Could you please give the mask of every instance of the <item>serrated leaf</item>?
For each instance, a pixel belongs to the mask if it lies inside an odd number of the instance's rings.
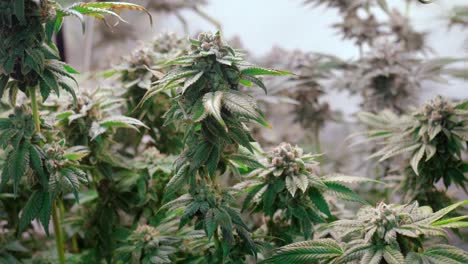
[[[99,125],[106,128],[117,128],[121,127],[126,128],[130,128],[136,130],[138,130],[138,126],[148,128],[144,123],[137,119],[125,116],[121,116],[116,115],[118,116],[111,116],[104,119],[99,122]]]
[[[92,16],[96,14],[96,12],[113,11],[116,17],[121,18],[117,14],[121,12],[121,10],[125,9],[145,12],[149,16],[151,26],[153,23],[152,15],[148,11],[147,9],[140,5],[131,3],[121,2],[92,2],[90,3],[77,3],[69,7],[68,9],[78,9],[77,7],[87,8],[83,10],[85,15],[90,15]]]
[[[9,76],[7,75],[0,74],[0,99],[2,98],[7,86],[7,84],[9,80]]]
[[[13,1],[14,5],[13,7],[14,13],[21,25],[22,24],[26,24],[25,11],[25,4],[24,0],[15,0]]]
[[[287,176],[285,179],[285,184],[287,189],[291,195],[292,196],[294,197],[297,190],[297,186],[294,181],[292,177],[291,176]]]
[[[10,170],[10,174],[13,179],[14,194],[17,195],[17,192],[18,188],[21,178],[26,172],[29,167],[29,150],[30,144],[26,142],[22,142],[24,143],[20,144],[18,149],[13,151],[12,154],[11,164],[9,168]]]
[[[192,118],[194,121],[195,122],[199,122],[203,120],[207,115],[203,104],[203,100],[198,100],[195,104],[192,110]]]
[[[222,98],[224,94],[223,92],[217,91],[218,92],[214,92],[206,93],[203,98],[203,104],[205,111],[208,115],[212,115],[227,131],[227,127],[221,115],[222,99]]]
[[[316,207],[323,213],[329,217],[331,217],[331,213],[327,202],[320,191],[318,189],[312,188],[314,189],[310,189],[308,193],[310,198]]]
[[[328,188],[328,190],[332,192],[340,198],[349,201],[358,202],[366,204],[368,203],[357,194],[353,191],[347,187],[341,184],[334,182],[325,181],[324,183]]]
[[[184,86],[183,86],[181,94],[184,94],[187,89],[194,84],[203,76],[204,72],[202,71],[187,79],[184,83]]]
[[[425,149],[425,145],[422,145],[416,153],[414,153],[411,159],[410,163],[413,170],[418,176],[419,174],[419,172],[418,167],[419,163],[423,157],[425,153],[426,147]]]
[[[290,72],[282,71],[271,69],[262,68],[258,67],[251,67],[241,70],[241,75],[254,75],[252,76],[259,75],[272,75],[277,76],[293,74]]]
[[[31,195],[28,201],[22,210],[21,216],[19,222],[19,231],[20,233],[25,230],[25,229],[39,214],[43,205],[44,199],[43,193],[41,191],[35,190]]]
[[[44,170],[43,163],[41,156],[39,151],[35,145],[31,145],[29,150],[30,152],[30,158],[31,166],[33,169],[39,176],[40,181],[43,188],[47,188],[48,184],[48,180]]]
[[[293,179],[297,187],[304,193],[307,189],[309,182],[309,180],[307,176],[303,174],[301,174],[293,176]]]
[[[246,81],[250,83],[250,85],[249,87],[253,85],[251,84],[254,84],[263,89],[266,95],[267,93],[267,89],[265,85],[261,80],[256,77],[247,75],[243,76],[240,77],[244,79],[240,79],[241,84],[243,80],[245,82]]]

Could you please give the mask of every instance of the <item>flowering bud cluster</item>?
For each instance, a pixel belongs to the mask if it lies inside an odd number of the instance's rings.
[[[267,159],[270,164],[279,169],[285,170],[283,172],[289,175],[294,175],[299,173],[300,167],[296,160],[301,158],[303,153],[302,149],[296,146],[294,148],[291,144],[283,142],[269,153]]]
[[[424,120],[428,120],[429,124],[436,125],[440,124],[442,121],[452,114],[454,109],[453,106],[448,103],[445,99],[440,96],[436,97],[436,98],[425,105],[423,107],[422,113],[424,117]]]
[[[221,37],[219,33],[214,34],[210,33],[203,33],[199,34],[197,39],[192,41],[191,50],[193,54],[206,53],[211,53],[216,54],[217,58],[221,58],[227,54],[227,51],[221,39]]]
[[[387,233],[398,225],[397,220],[397,212],[390,206],[384,203],[380,203],[377,207],[372,209],[372,213],[370,218],[369,218],[364,221],[376,227],[376,236],[380,239],[385,239],[385,236]]]
[[[151,241],[155,238],[157,238],[160,234],[160,232],[155,228],[151,226],[147,225],[140,225],[135,231],[136,238],[137,237],[141,239],[146,243]]]

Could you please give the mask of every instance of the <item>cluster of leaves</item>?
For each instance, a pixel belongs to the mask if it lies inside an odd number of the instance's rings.
[[[78,72],[71,67],[60,61],[57,49],[52,41],[53,33],[60,29],[64,17],[72,15],[78,17],[82,22],[84,28],[84,15],[92,16],[104,20],[106,14],[122,19],[117,13],[122,9],[146,10],[137,5],[125,3],[77,3],[67,8],[62,7],[58,3],[48,0],[35,1],[31,0],[7,0],[0,3],[0,40],[0,57],[0,97],[9,89],[11,102],[13,106],[18,90],[28,94],[38,86],[44,101],[52,91],[58,95],[61,88],[76,97],[73,88],[70,84],[70,80],[75,81],[72,75]]]
[[[457,60],[446,58],[424,60],[419,58],[412,53],[406,52],[402,46],[386,42],[378,42],[381,43],[354,64],[349,64],[338,82],[338,86],[349,90],[353,93],[360,93],[364,99],[363,108],[367,111],[375,112],[381,109],[390,109],[399,113],[403,113],[412,102],[410,101],[422,87],[422,82],[427,80],[436,81],[442,80],[443,72],[444,67]]]
[[[300,123],[303,128],[318,132],[324,126],[326,121],[337,120],[339,114],[331,110],[329,104],[322,99],[326,93],[322,81],[332,76],[332,72],[346,65],[343,61],[336,57],[323,54],[300,54],[300,61],[295,65],[294,70],[296,76],[292,77],[290,81],[293,86],[288,92],[298,103],[294,105],[295,120],[293,121]]]
[[[87,154],[87,150],[82,147],[76,147],[67,149],[63,140],[52,145],[49,144],[43,145],[44,137],[40,134],[36,132],[32,115],[28,113],[25,109],[16,108],[14,113],[7,118],[0,119],[0,126],[2,142],[2,147],[7,150],[6,163],[2,172],[1,183],[1,187],[5,187],[11,179],[13,182],[13,192],[16,196],[20,184],[23,178],[27,177],[28,185],[32,186],[32,193],[24,207],[19,224],[19,230],[22,231],[28,226],[33,219],[37,218],[42,223],[47,233],[52,207],[52,203],[57,197],[61,197],[65,193],[74,192],[76,199],[80,183],[87,181],[86,175],[79,167],[77,161]]]
[[[303,154],[303,150],[298,147],[294,147],[287,143],[282,143],[267,154],[263,167],[252,171],[245,177],[251,179],[248,193],[244,201],[243,208],[257,212],[261,212],[269,217],[267,225],[269,235],[275,237],[279,244],[291,243],[298,234],[302,234],[306,240],[313,235],[313,224],[326,223],[328,219],[333,219],[330,207],[323,194],[330,193],[344,200],[366,203],[350,189],[341,183],[346,182],[362,182],[367,180],[356,177],[337,175],[329,175],[322,177],[318,175],[318,163],[316,159],[319,155]]]
[[[0,33],[0,57],[0,97],[8,90],[10,94],[10,100],[13,106],[16,100],[16,94],[21,91],[29,95],[30,91],[38,85],[44,101],[53,90],[58,96],[60,88],[74,95],[73,89],[70,85],[69,80],[74,80],[72,74],[77,72],[59,60],[57,50],[52,41],[52,35],[55,29],[55,20],[54,15],[57,11],[54,5],[45,0],[38,1],[26,0],[3,1],[0,5]]]
[[[53,34],[59,30],[65,16],[76,16],[84,23],[83,16],[90,16],[104,20],[107,15],[122,19],[118,14],[122,9],[145,11],[143,7],[133,4],[109,2],[91,3],[76,3],[66,9],[54,1],[44,0],[7,0],[0,3],[0,79],[0,98],[8,90],[10,105],[15,106],[17,91],[23,91],[31,100],[31,111],[25,106],[15,108],[13,113],[7,118],[0,119],[1,146],[6,152],[6,162],[2,169],[1,182],[2,191],[7,195],[11,191],[14,196],[27,197],[27,203],[21,203],[21,216],[18,222],[18,234],[22,233],[35,218],[41,222],[48,235],[50,215],[54,215],[54,226],[60,263],[64,263],[63,243],[55,205],[56,201],[60,201],[71,192],[78,202],[80,184],[88,182],[88,177],[79,161],[89,155],[87,146],[78,146],[76,138],[69,137],[69,142],[63,132],[41,119],[35,91],[39,90],[43,101],[47,100],[52,91],[58,96],[61,88],[71,94],[76,104],[78,100],[70,82],[76,82],[73,76],[77,71],[60,60],[57,49],[52,41]],[[128,126],[128,119],[107,119],[99,123],[98,136],[115,126]],[[7,210],[8,219],[17,219],[9,214],[18,214],[19,208],[10,206]],[[81,113],[73,113],[77,119],[82,117]],[[23,184],[26,190],[19,192]],[[9,223],[12,227],[15,223]]]
[[[150,127],[147,132],[151,137],[154,145],[161,151],[165,153],[175,154],[180,152],[182,145],[181,139],[183,136],[181,132],[177,131],[176,126],[172,124],[165,125],[163,116],[170,104],[171,93],[160,93],[154,96],[151,100],[147,100],[141,107],[137,108],[137,106],[145,94],[151,87],[152,83],[156,82],[166,74],[172,67],[164,63],[175,58],[183,54],[188,46],[186,41],[174,34],[165,33],[160,35],[132,53],[130,57],[126,58],[124,63],[116,67],[115,72],[119,74],[118,83],[114,86],[123,86],[123,92],[122,96],[126,101],[127,115],[139,119]],[[141,141],[136,141],[135,144],[139,145]]]
[[[203,229],[208,239],[214,238],[217,249],[217,257],[218,261],[225,258],[229,257],[233,248],[241,243],[245,243],[247,246],[244,254],[256,255],[256,246],[249,233],[249,229],[240,215],[239,210],[235,208],[236,204],[232,191],[221,191],[217,193],[207,187],[201,186],[195,191],[183,195],[163,206],[162,209],[169,209],[169,211],[178,210],[182,209],[183,211],[180,222],[179,227],[183,227],[193,219],[198,220],[194,227],[197,229]],[[218,231],[222,233],[222,239],[220,242]],[[236,259],[229,258],[231,261]]]
[[[326,121],[337,120],[338,113],[332,111],[328,103],[322,99],[326,94],[326,88],[323,81],[332,77],[334,71],[338,70],[347,65],[344,61],[334,56],[317,53],[307,53],[296,50],[290,51],[275,47],[262,61],[264,64],[274,68],[279,67],[286,69],[290,69],[296,74],[282,78],[276,78],[273,80],[267,80],[269,91],[269,95],[255,95],[258,99],[272,104],[283,103],[288,103],[292,105],[292,110],[291,112],[294,116],[294,121],[300,124],[303,128],[317,131],[324,126]]]
[[[191,52],[168,63],[181,66],[162,77],[144,97],[141,104],[156,94],[176,88],[176,95],[170,108],[165,115],[168,123],[180,120],[185,131],[185,149],[176,162],[176,174],[168,184],[166,193],[170,194],[189,183],[189,193],[176,200],[185,204],[186,208],[182,216],[181,227],[196,217],[197,221],[196,227],[205,229],[209,239],[214,236],[219,254],[223,258],[229,255],[229,250],[235,244],[233,230],[249,245],[249,250],[255,255],[255,246],[251,241],[248,229],[239,214],[232,206],[234,200],[229,192],[221,187],[217,178],[226,172],[239,170],[231,161],[249,161],[255,167],[258,163],[246,156],[237,154],[239,145],[253,152],[251,143],[252,139],[244,123],[253,121],[267,125],[254,99],[239,90],[241,84],[248,86],[257,85],[265,90],[265,85],[255,76],[262,75],[280,75],[288,73],[253,66],[246,63],[237,51],[223,43],[219,34],[201,33],[197,39],[191,39]]]
[[[398,116],[386,110],[380,114],[360,113],[360,120],[371,128],[366,133],[370,140],[379,140],[384,146],[371,157],[379,157],[381,161],[403,154],[410,154],[403,170],[406,175],[401,187],[409,200],[416,199],[423,203],[428,203],[437,208],[437,200],[431,198],[437,182],[441,179],[447,188],[452,184],[456,185],[466,190],[466,164],[462,159],[462,153],[466,148],[466,144],[468,140],[467,115],[467,102],[453,104],[439,96],[425,104],[422,108],[411,115]]]
[[[418,263],[466,263],[468,259],[468,253],[453,246],[445,244],[433,244],[440,238],[447,238],[445,228],[451,228],[466,227],[467,223],[462,221],[467,216],[447,219],[441,219],[458,206],[468,203],[468,200],[451,205],[434,213],[429,206],[419,206],[417,202],[405,205],[400,205],[380,203],[377,207],[363,207],[357,214],[355,219],[349,220],[339,220],[329,224],[335,237],[294,243],[281,248],[269,259],[263,263],[296,263],[300,262],[315,263],[374,263],[378,264],[385,263],[391,264]]]
[[[21,242],[15,239],[12,234],[3,231],[0,235],[0,262],[3,263],[19,263],[20,260],[22,255],[24,255],[29,252],[29,250],[21,244]]]
[[[115,263],[173,263],[176,261],[186,261],[189,259],[195,263],[201,259],[209,246],[203,231],[194,230],[190,228],[178,229],[178,220],[171,216],[167,216],[162,223],[155,226],[151,225],[140,225],[123,240],[122,243],[116,251]]]
[[[1,182],[0,207],[0,226],[7,217],[6,233],[0,229],[0,261],[15,262],[33,255],[33,263],[64,263],[45,250],[49,244],[33,245],[28,239],[40,236],[32,224],[28,234],[16,239],[12,236],[17,222],[20,235],[36,218],[47,231],[51,213],[59,211],[65,226],[55,226],[55,234],[66,231],[66,237],[57,236],[57,246],[68,247],[67,263],[208,263],[246,263],[269,256],[271,247],[313,238],[317,240],[296,243],[282,248],[266,262],[283,263],[467,263],[467,253],[447,245],[435,245],[429,238],[444,235],[443,228],[466,228],[466,216],[440,220],[465,201],[433,213],[431,208],[412,205],[381,205],[361,208],[355,220],[339,220],[334,198],[367,204],[344,183],[362,183],[370,180],[336,174],[322,176],[318,169],[318,155],[304,154],[302,149],[283,143],[266,154],[256,145],[247,124],[268,125],[255,97],[248,94],[248,89],[255,85],[267,91],[261,75],[287,75],[287,72],[258,67],[245,61],[242,52],[225,44],[219,34],[203,34],[187,42],[173,35],[162,35],[135,52],[111,72],[118,77],[112,90],[100,89],[75,94],[70,84],[76,71],[59,60],[51,36],[59,29],[65,16],[74,16],[82,20],[85,14],[106,21],[108,15],[123,21],[119,14],[121,9],[147,10],[137,5],[118,2],[76,3],[65,9],[53,0],[7,0],[0,3],[0,49],[0,83],[0,92],[9,89],[11,105],[15,105],[16,94],[19,89],[31,98],[32,113],[26,107],[18,108],[7,118],[0,118],[0,146],[6,151],[0,153]],[[396,11],[390,12],[384,1],[322,1],[308,1],[325,3],[345,14],[344,23],[336,26],[349,38],[378,49],[377,37],[390,32],[401,47],[396,51],[385,47],[374,56],[367,56],[359,61],[360,65],[349,65],[332,56],[296,52],[289,63],[299,74],[289,78],[287,84],[277,91],[294,98],[296,119],[303,127],[318,130],[330,116],[329,108],[319,100],[325,90],[321,80],[329,79],[334,70],[346,69],[358,73],[362,83],[352,82],[361,91],[384,87],[394,96],[383,100],[402,101],[397,93],[421,86],[420,81],[454,60],[439,60],[427,65],[406,54],[411,50],[423,50],[424,34],[414,31],[406,18]],[[384,160],[403,153],[411,152],[405,171],[413,173],[403,185],[414,194],[413,181],[426,187],[417,190],[428,196],[433,185],[441,179],[448,185],[455,184],[464,187],[466,166],[461,157],[467,141],[466,102],[452,106],[439,98],[412,116],[400,118],[387,112],[383,116],[366,113],[360,116],[377,124],[369,134],[372,139],[383,139],[383,151],[375,154]],[[211,21],[198,7],[205,1],[149,1],[148,6],[180,15],[178,10],[191,9]],[[68,91],[74,98],[74,105],[60,98],[42,103],[38,108],[36,101],[36,86],[45,102],[51,92]],[[377,2],[390,19],[387,23],[378,22],[370,11]],[[238,197],[245,195],[243,210],[257,213],[249,219],[241,214]],[[147,133],[135,134],[142,127]],[[55,211],[56,200],[61,208]],[[425,200],[419,196],[408,199]],[[370,97],[380,97],[371,91]],[[177,159],[169,154],[181,154]]]
[[[125,101],[114,95],[110,89],[100,88],[102,89],[96,89],[92,92],[88,92],[84,90],[79,93],[79,98],[75,104],[70,104],[62,100],[58,100],[54,103],[47,106],[53,109],[52,118],[56,120],[56,124],[61,130],[65,139],[69,142],[74,144],[87,146],[91,152],[87,160],[87,164],[92,165],[104,175],[111,175],[105,171],[108,164],[118,164],[118,162],[109,151],[110,144],[118,128],[125,128],[137,131],[141,128],[146,128],[142,121],[121,114],[118,110],[124,107]]]
[[[412,102],[407,98],[413,98],[421,88],[421,82],[425,80],[440,81],[445,73],[444,71],[447,65],[458,60],[447,58],[427,59],[420,57],[430,50],[426,43],[426,33],[416,31],[412,26],[409,19],[409,14],[403,15],[399,10],[390,8],[386,0],[342,1],[329,0],[324,1],[307,1],[308,3],[325,4],[329,7],[338,9],[344,20],[334,26],[340,29],[345,39],[354,40],[360,48],[360,58],[341,67],[341,76],[333,86],[346,89],[353,93],[360,94],[363,98],[363,108],[367,111],[375,112],[383,108],[389,108],[400,113],[404,112]],[[380,22],[376,19],[377,13],[382,11],[388,18]],[[364,48],[368,48],[368,52],[364,52]]]
[[[83,250],[92,250],[87,256],[94,260],[104,258],[110,261],[117,246],[115,241],[108,239],[120,228],[154,216],[162,200],[162,189],[172,172],[170,165],[174,158],[162,156],[157,150],[149,149],[144,151],[140,157],[135,157],[127,153],[119,140],[117,132],[123,137],[127,131],[137,130],[142,127],[146,127],[140,120],[123,115],[121,111],[125,109],[125,100],[113,94],[111,90],[102,88],[91,92],[82,91],[76,104],[69,104],[59,100],[53,104],[46,105],[50,109],[54,109],[50,118],[56,121],[56,125],[61,131],[61,135],[70,142],[87,146],[88,154],[81,162],[92,177],[92,188],[84,198],[87,202],[69,215],[67,221],[72,231],[68,233],[70,237],[76,236],[82,244]],[[131,222],[124,221],[119,214],[123,212],[130,216]],[[77,230],[87,230],[78,235]]]

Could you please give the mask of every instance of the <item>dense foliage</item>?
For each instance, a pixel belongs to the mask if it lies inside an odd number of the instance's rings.
[[[467,253],[455,247],[443,244],[434,244],[426,246],[431,237],[445,237],[444,227],[461,227],[466,226],[466,222],[460,222],[460,218],[455,218],[444,220],[438,220],[464,202],[452,205],[433,213],[430,207],[420,207],[416,202],[408,205],[400,205],[380,203],[377,207],[365,207],[359,210],[354,220],[339,220],[329,224],[336,238],[332,239],[327,238],[295,243],[281,248],[273,257],[265,261],[265,263],[297,263],[301,262],[322,263],[387,263],[391,264],[412,263],[466,263],[468,257]]]
[[[3,0],[0,6],[0,263],[123,263],[350,263],[400,264],[425,263],[468,263],[466,248],[466,202],[462,192],[467,192],[468,101],[438,97],[413,110],[429,80],[444,84],[444,78],[465,78],[467,72],[457,63],[465,59],[436,57],[428,43],[428,32],[420,32],[413,27],[409,13],[416,1],[407,1],[407,11],[402,13],[384,0],[308,0],[303,5],[335,9],[341,20],[332,26],[343,38],[356,45],[360,56],[351,60],[314,52],[276,48],[263,59],[237,47],[243,46],[235,39],[229,45],[220,32],[199,34],[194,39],[163,32],[127,54],[119,49],[119,62],[110,65],[108,60],[99,59],[108,69],[82,75],[60,58],[58,44],[65,16],[78,17],[80,31],[88,30],[90,45],[112,47],[109,42],[118,40],[117,22],[125,22],[120,13],[125,9],[145,12],[152,19],[151,13],[175,15],[188,35],[190,30],[185,11],[193,12],[219,29],[222,25],[202,10],[208,1],[149,1],[142,6],[123,2],[74,2],[67,6],[62,1],[42,0]],[[333,108],[333,95],[345,91],[347,95],[361,97],[361,109],[351,118]],[[449,15],[450,25],[466,27],[466,7],[459,6]],[[85,15],[104,22],[106,30],[96,31],[94,25],[85,25]],[[365,149],[346,148],[341,141],[365,144]],[[283,135],[298,128],[301,132],[289,138]],[[341,133],[330,133],[329,125],[337,126]],[[324,138],[331,139],[331,146],[321,144]],[[101,35],[102,40],[93,42],[93,35]],[[344,141],[350,130],[359,130]],[[278,136],[265,138],[265,131]],[[137,30],[130,23],[123,26]]]
[[[367,132],[370,140],[383,140],[383,147],[371,156],[378,157],[380,162],[399,155],[410,154],[406,163],[402,169],[406,177],[400,187],[405,195],[404,200],[417,200],[424,204],[428,204],[436,208],[444,207],[444,201],[434,185],[441,180],[447,188],[453,184],[465,190],[467,179],[465,175],[466,168],[462,158],[462,153],[466,148],[467,134],[466,117],[468,113],[465,103],[452,104],[439,96],[427,103],[419,110],[408,116],[398,116],[388,111],[378,114],[360,113],[360,119],[373,129]]]

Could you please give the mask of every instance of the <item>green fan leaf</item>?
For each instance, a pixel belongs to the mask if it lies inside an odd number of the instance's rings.
[[[219,91],[218,92],[210,93],[205,94],[203,98],[203,104],[205,111],[208,115],[212,115],[227,131],[227,127],[221,115],[222,100],[224,93]]]

